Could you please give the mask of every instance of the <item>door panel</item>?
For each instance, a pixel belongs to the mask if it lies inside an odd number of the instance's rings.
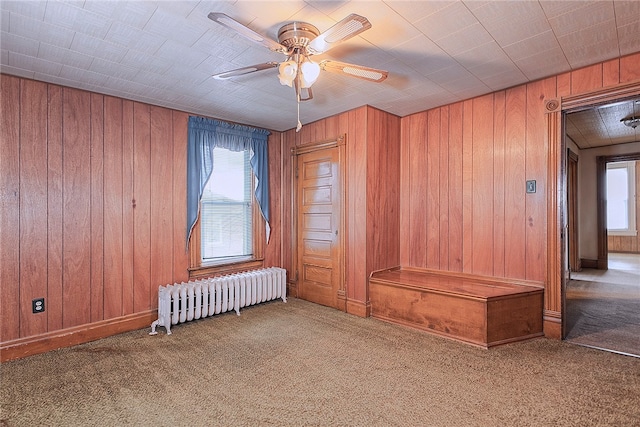
[[[298,267],[298,294],[300,298],[323,305],[338,308],[338,292],[340,288],[342,265],[342,255],[339,237],[341,233],[341,190],[339,160],[339,147],[331,147],[298,155],[298,174],[297,191],[298,197],[297,222],[298,226],[297,241]]]

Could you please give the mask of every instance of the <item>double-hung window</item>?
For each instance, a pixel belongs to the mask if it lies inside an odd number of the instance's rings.
[[[203,276],[222,271],[251,267],[260,263],[265,240],[265,226],[268,231],[269,212],[268,155],[267,144],[269,131],[261,129],[199,117],[191,116],[189,122],[187,169],[187,239],[189,243],[191,277]]]
[[[214,152],[214,167],[210,178],[204,189],[201,201],[200,222],[201,257],[203,263],[220,262],[229,262],[250,259],[254,254],[253,241],[253,191],[251,167],[249,162],[250,154],[249,150],[235,152],[224,148],[215,147]]]
[[[607,192],[606,202],[607,206],[607,233],[610,235],[627,236],[634,236],[637,234],[636,227],[636,215],[635,186],[636,177],[635,164],[634,160],[626,162],[622,162],[608,163],[606,172]]]

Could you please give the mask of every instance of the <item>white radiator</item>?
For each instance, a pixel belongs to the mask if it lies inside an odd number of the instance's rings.
[[[267,268],[188,282],[179,284],[160,286],[158,293],[158,319],[152,323],[150,335],[157,334],[156,327],[165,326],[168,336],[172,325],[198,319],[233,310],[240,316],[240,308],[280,298],[286,303],[286,270],[278,267]]]

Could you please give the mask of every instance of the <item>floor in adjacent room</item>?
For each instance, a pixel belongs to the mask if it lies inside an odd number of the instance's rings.
[[[609,253],[609,270],[585,269],[579,272],[571,272],[571,278],[566,289],[567,319],[566,340],[571,343],[638,357],[640,357],[640,254]]]

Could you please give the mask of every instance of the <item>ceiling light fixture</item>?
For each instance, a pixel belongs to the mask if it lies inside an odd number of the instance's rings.
[[[620,121],[626,126],[630,127],[634,129],[638,126],[640,125],[640,117],[634,115],[629,117],[621,119]]]
[[[388,72],[353,64],[324,59],[318,63],[310,60],[311,56],[321,54],[335,46],[371,28],[371,23],[365,17],[352,13],[322,33],[312,24],[296,21],[285,24],[278,30],[278,41],[263,36],[225,14],[218,12],[211,12],[208,16],[211,20],[231,29],[246,38],[267,48],[272,51],[286,55],[286,60],[280,63],[276,62],[269,62],[241,68],[212,75],[217,79],[223,80],[277,67],[279,80],[282,85],[294,87],[297,103],[298,120],[296,130],[300,130],[302,126],[300,119],[300,101],[307,101],[313,98],[311,87],[317,79],[321,70],[332,72],[374,82],[381,82],[387,78]]]

